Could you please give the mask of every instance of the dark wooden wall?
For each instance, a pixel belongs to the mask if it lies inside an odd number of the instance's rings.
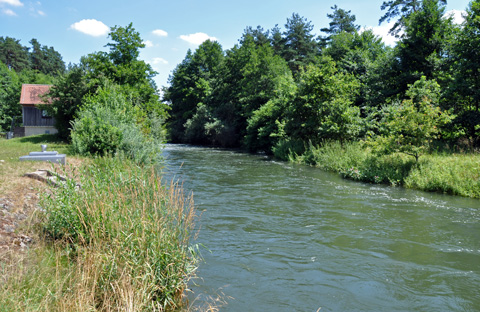
[[[54,118],[50,117],[44,118],[46,117],[42,117],[42,112],[40,109],[33,107],[23,107],[23,120],[24,126],[54,126]]]

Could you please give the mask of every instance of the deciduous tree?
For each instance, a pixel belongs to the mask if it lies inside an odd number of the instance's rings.
[[[439,138],[441,127],[450,122],[452,118],[448,113],[441,110],[438,104],[440,95],[440,86],[433,80],[428,80],[424,76],[412,85],[410,85],[407,93],[408,99],[398,103],[384,107],[381,113],[382,117],[380,124],[380,134],[368,141],[374,150],[381,154],[388,154],[399,152],[415,157],[417,162],[421,155],[427,152],[433,140]]]

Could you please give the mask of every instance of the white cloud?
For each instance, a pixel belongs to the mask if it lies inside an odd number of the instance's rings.
[[[198,32],[198,33],[186,35],[181,35],[179,38],[191,44],[195,45],[199,45],[205,41],[207,40],[216,41],[217,39],[218,38],[208,36],[208,35],[204,33]]]
[[[17,15],[13,10],[9,9],[3,9],[2,12],[6,15],[13,16],[17,16]]]
[[[142,42],[145,46],[146,48],[150,48],[154,46],[153,42],[149,40],[146,40]]]
[[[450,17],[450,16],[453,17],[453,21],[455,24],[459,24],[463,23],[464,19],[463,15],[466,14],[466,11],[454,10],[450,10],[445,13],[445,16]]]
[[[153,34],[160,37],[167,37],[168,35],[169,34],[165,31],[160,29],[155,29],[157,30],[153,30],[152,33]]]
[[[46,16],[46,13],[44,11],[38,10],[37,13],[42,16]]]
[[[0,4],[5,4],[15,6],[23,6],[24,4],[18,0],[0,0]]]
[[[71,25],[70,28],[71,28],[78,31],[88,35],[94,36],[96,37],[103,36],[109,33],[110,30],[111,29],[102,22],[94,19],[84,19]]]
[[[395,22],[393,20],[392,22],[380,25],[381,26],[367,27],[363,30],[367,29],[372,30],[374,34],[382,38],[383,41],[386,45],[394,47],[398,40],[396,37],[389,34],[389,31],[393,26]]]
[[[168,63],[168,61],[164,59],[159,57],[154,57],[151,63],[151,64],[156,65],[167,65]]]

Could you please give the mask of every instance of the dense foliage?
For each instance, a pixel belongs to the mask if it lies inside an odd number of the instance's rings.
[[[65,70],[65,65],[60,54],[51,47],[43,46],[35,39],[31,39],[32,48],[21,45],[19,40],[8,37],[0,37],[0,132],[11,130],[12,124],[19,125],[21,121],[21,108],[19,103],[21,88],[21,84],[51,84],[55,78],[60,76]]]
[[[31,48],[22,45],[19,40],[9,37],[0,37],[0,61],[8,67],[8,68],[18,72],[25,70],[31,70],[52,76],[57,76],[61,74],[65,71],[65,65],[59,52],[56,51],[53,47],[43,46],[34,37],[30,42]]]
[[[127,27],[112,27],[109,37],[114,41],[106,45],[110,48],[110,52],[95,52],[81,58],[80,63],[70,67],[66,74],[57,78],[49,94],[53,104],[47,107],[55,118],[57,128],[60,136],[66,139],[70,139],[70,132],[72,125],[80,110],[90,96],[95,94],[106,83],[118,85],[120,91],[132,105],[136,107],[135,114],[140,131],[147,135],[158,126],[158,120],[163,121],[167,114],[167,107],[161,103],[153,78],[156,74],[150,66],[142,60],[138,60],[139,49],[144,47],[138,31],[137,33],[130,23]]]
[[[80,154],[87,155],[122,154],[138,163],[143,164],[157,161],[160,154],[160,145],[162,138],[151,136],[147,136],[142,133],[141,127],[138,121],[138,117],[141,113],[138,107],[135,106],[131,99],[124,94],[119,86],[108,84],[98,89],[95,95],[89,95],[84,98],[84,103],[78,112],[77,117],[72,124],[72,145],[74,150]]]
[[[461,142],[472,147],[479,147],[480,117],[478,93],[478,44],[480,1],[471,1],[463,24],[455,25],[451,16],[445,16],[445,0],[402,1],[385,1],[381,8],[387,12],[379,21],[396,21],[391,31],[398,39],[396,47],[387,47],[371,30],[361,30],[355,23],[356,17],[350,12],[333,5],[329,25],[320,30],[327,35],[314,38],[312,23],[295,13],[288,19],[284,30],[277,26],[267,32],[261,27],[247,27],[238,44],[223,52],[217,42],[206,41],[195,51],[189,51],[185,59],[173,72],[164,98],[173,110],[168,122],[171,141],[245,148],[251,151],[301,154],[307,149],[328,140],[349,141],[367,141],[379,154],[404,153],[417,159],[440,142],[454,144]]]

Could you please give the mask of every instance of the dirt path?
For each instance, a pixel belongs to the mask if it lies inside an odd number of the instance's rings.
[[[30,163],[19,170],[17,169],[8,176],[6,176],[0,195],[0,254],[9,251],[22,251],[32,246],[38,239],[38,234],[33,228],[38,221],[39,214],[42,210],[40,203],[41,194],[49,191],[50,186],[45,183],[34,178],[25,176],[26,173],[33,172],[39,169],[46,170],[60,170],[59,164],[53,169],[50,164],[38,162],[39,163]],[[72,172],[81,164],[82,160],[70,158],[66,168],[68,172]]]

